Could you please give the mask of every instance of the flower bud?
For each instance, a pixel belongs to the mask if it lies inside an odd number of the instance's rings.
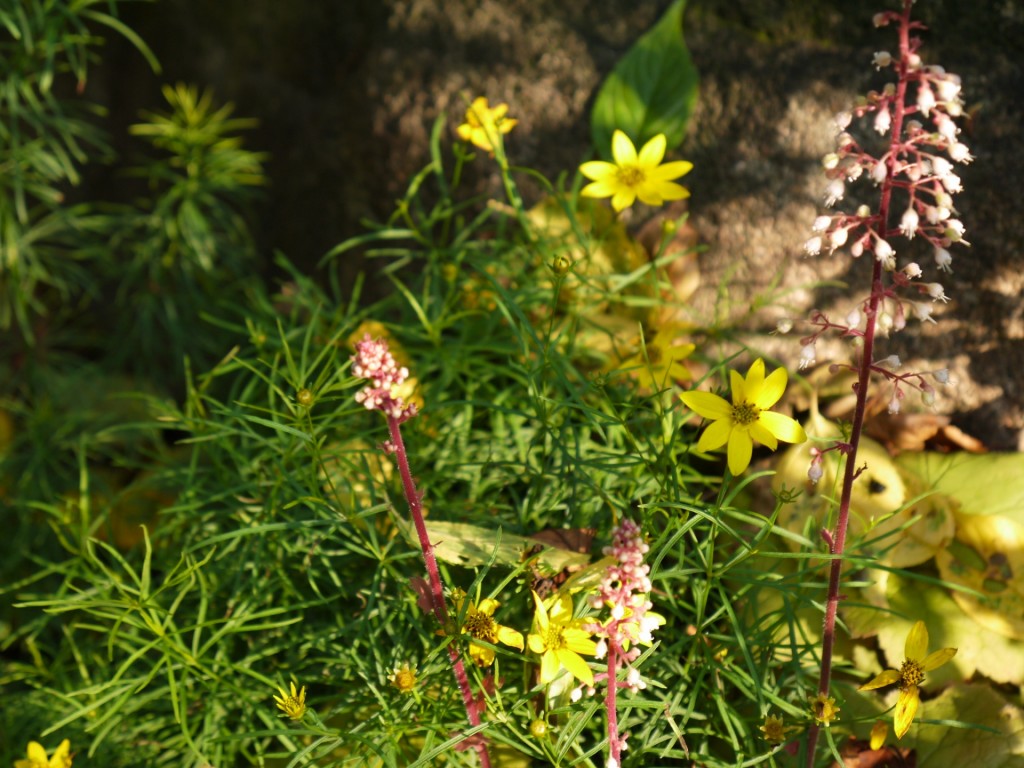
[[[891,126],[891,116],[887,105],[881,108],[876,114],[874,121],[874,129],[880,134],[886,134],[889,130]]]
[[[816,352],[814,343],[813,342],[802,347],[800,353],[800,358],[798,368],[801,370],[808,368],[816,362]]]
[[[886,261],[890,259],[894,256],[894,250],[887,240],[880,238],[875,243],[874,252],[877,260],[882,261]]]
[[[825,197],[825,206],[830,207],[843,199],[845,191],[845,186],[842,179],[833,179],[826,188]]]
[[[922,83],[919,88],[917,96],[917,105],[923,115],[927,117],[936,104],[935,96],[928,83]]]
[[[832,249],[838,248],[845,244],[848,238],[848,230],[844,228],[839,228],[832,232],[830,236],[830,244]]]
[[[935,371],[933,375],[936,381],[942,384],[947,384],[949,381],[949,373],[948,369],[941,369],[936,371]]]
[[[944,292],[943,286],[938,283],[929,283],[921,286],[924,291],[935,301],[936,300],[944,302],[948,302],[948,298]]]
[[[951,267],[952,257],[948,250],[940,247],[937,247],[935,251],[935,262],[940,270],[952,273]]]
[[[871,170],[871,178],[876,184],[880,184],[887,178],[888,170],[884,161],[877,161]]]
[[[814,236],[805,242],[804,247],[805,252],[810,256],[815,256],[820,253],[822,245],[822,238],[819,236]]]
[[[894,370],[899,368],[902,364],[898,355],[893,354],[882,360],[878,364]]]
[[[973,156],[971,155],[967,146],[960,142],[955,142],[950,145],[948,151],[950,158],[956,162],[967,164],[973,160]]]
[[[919,216],[912,205],[904,213],[901,219],[899,228],[908,239],[912,239],[917,229],[919,222]]]
[[[816,218],[812,227],[812,231],[817,233],[824,232],[831,226],[832,217],[825,215],[821,215]]]
[[[892,55],[887,51],[879,51],[874,53],[873,63],[878,71],[882,68],[890,66],[892,62]]]
[[[911,262],[903,268],[903,272],[908,278],[913,279],[921,276],[923,272],[919,265],[915,262]]]

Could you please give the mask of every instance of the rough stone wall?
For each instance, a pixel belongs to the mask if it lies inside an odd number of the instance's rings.
[[[163,0],[131,8],[131,20],[166,63],[163,78],[208,84],[262,123],[249,144],[270,151],[272,187],[261,211],[258,235],[265,250],[280,249],[301,264],[312,265],[330,247],[358,231],[361,218],[384,219],[411,176],[427,162],[427,142],[434,119],[444,110],[455,126],[469,96],[480,94],[509,103],[520,124],[508,144],[515,163],[537,168],[551,178],[574,167],[588,152],[588,112],[595,88],[625,50],[667,8],[668,0],[362,0]],[[891,33],[871,27],[871,15],[889,0],[691,0],[685,16],[685,35],[701,75],[701,99],[681,155],[692,161],[690,217],[707,249],[700,258],[705,287],[693,298],[697,310],[739,313],[773,286],[785,296],[778,307],[745,320],[751,345],[792,364],[797,358],[797,338],[767,336],[779,313],[802,317],[808,308],[851,307],[853,292],[814,285],[822,280],[844,280],[863,287],[868,266],[845,257],[805,258],[801,249],[823,197],[820,157],[832,148],[832,115],[878,81],[870,63],[873,50],[895,47]],[[961,75],[973,120],[966,139],[978,159],[962,173],[966,192],[957,201],[973,247],[955,254],[953,279],[944,281],[951,300],[933,325],[917,326],[895,338],[892,350],[910,365],[951,368],[959,385],[938,403],[940,410],[957,412],[960,425],[1001,449],[1020,447],[1024,416],[1024,314],[1018,181],[1024,164],[1022,124],[1024,9],[1020,0],[920,0],[917,11],[935,32],[926,33],[925,58]],[[105,83],[114,105],[159,106],[159,90],[130,49],[113,45]],[[471,183],[497,191],[496,180],[481,160]]]

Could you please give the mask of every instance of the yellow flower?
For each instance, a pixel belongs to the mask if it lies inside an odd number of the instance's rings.
[[[15,768],[69,768],[72,764],[72,758],[70,754],[70,743],[69,739],[64,739],[58,746],[52,755],[48,759],[46,751],[40,743],[34,741],[30,741],[27,748],[27,759],[20,759],[15,761]]]
[[[825,696],[827,695],[820,693],[815,696],[810,698],[810,703],[813,719],[828,728],[833,721],[838,720],[839,707],[836,706],[834,697]]]
[[[732,404],[716,394],[697,391],[685,392],[680,397],[686,405],[701,416],[712,421],[699,440],[697,450],[702,452],[717,449],[727,444],[728,466],[734,476],[741,474],[750,464],[754,439],[773,450],[777,450],[778,440],[791,443],[801,443],[807,439],[802,427],[792,418],[768,410],[781,398],[787,383],[786,369],[777,369],[765,378],[765,364],[759,357],[751,366],[745,379],[735,370],[730,371],[732,390]]]
[[[405,661],[404,663],[394,668],[386,677],[393,687],[403,694],[411,693],[415,688],[417,684],[417,668]]]
[[[541,656],[540,683],[545,685],[558,677],[562,668],[567,669],[572,676],[589,686],[594,684],[593,672],[579,654],[596,655],[597,647],[590,634],[582,628],[584,622],[573,618],[573,606],[571,597],[567,594],[555,594],[545,602],[533,591],[536,608],[535,625],[536,632],[529,633],[527,642],[531,651]]]
[[[278,688],[280,695],[274,697],[277,707],[290,719],[296,721],[301,720],[306,712],[305,698],[306,694],[305,686],[301,686],[301,690],[297,690],[294,682],[290,682],[290,694],[282,688]]]
[[[957,648],[944,648],[927,655],[928,643],[928,631],[923,621],[917,621],[908,634],[905,644],[905,658],[899,670],[891,669],[886,670],[858,689],[863,691],[875,689],[898,682],[900,692],[897,699],[894,720],[894,729],[897,739],[901,739],[908,730],[916,714],[920,701],[919,686],[924,678],[924,673],[937,668],[951,660],[957,652]]]
[[[637,381],[640,388],[649,391],[659,392],[665,389],[674,381],[690,379],[692,375],[687,367],[680,362],[695,351],[695,344],[674,345],[680,326],[670,325],[659,330],[652,340],[647,341],[644,346],[638,353],[622,362],[620,370],[627,373]]]
[[[509,133],[516,124],[517,120],[507,118],[508,105],[503,103],[490,108],[486,97],[478,97],[472,102],[465,115],[466,122],[457,128],[457,133],[459,137],[492,154],[500,135]]]
[[[524,647],[524,641],[521,633],[508,627],[498,624],[493,617],[494,611],[500,606],[499,602],[490,598],[485,598],[478,605],[470,600],[465,610],[461,631],[471,636],[469,648],[470,657],[478,666],[485,667],[493,663],[495,656],[494,649],[476,641],[480,640],[493,645],[499,642],[522,651]],[[465,600],[465,593],[460,590],[454,590],[453,599],[456,615],[463,614],[463,604]]]
[[[785,726],[782,718],[771,715],[765,717],[764,724],[758,728],[763,732],[763,738],[771,744],[780,744],[785,741],[788,733],[800,729],[796,726]]]
[[[620,130],[615,130],[612,140],[612,151],[614,162],[598,161],[585,162],[580,167],[580,173],[593,181],[581,190],[581,196],[597,198],[612,197],[612,207],[618,212],[632,205],[637,198],[647,205],[660,205],[667,201],[688,198],[690,193],[686,188],[672,181],[688,173],[693,167],[689,161],[675,161],[661,165],[666,149],[666,138],[664,134],[659,134],[648,141],[641,149],[638,156],[635,146],[626,134]]]

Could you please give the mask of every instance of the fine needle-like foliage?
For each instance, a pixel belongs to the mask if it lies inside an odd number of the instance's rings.
[[[684,239],[690,163],[679,150],[696,93],[696,73],[680,34],[683,0],[676,1],[612,73],[594,108],[594,153],[554,182],[514,163],[526,125],[511,94],[466,94],[458,115],[440,115],[431,133],[430,164],[410,181],[390,217],[329,251],[320,281],[277,254],[272,278],[249,230],[266,157],[242,138],[254,124],[208,90],[185,84],[164,87],[165,107],[142,113],[130,130],[138,155],[115,158],[97,110],[72,95],[98,54],[100,34],[120,33],[153,58],[109,2],[25,2],[0,11],[0,319],[0,503],[12,524],[0,545],[0,763],[25,768],[179,766],[496,766],[827,766],[872,752],[918,749],[922,768],[945,765],[935,745],[987,749],[1007,766],[1024,751],[1012,736],[1021,714],[985,676],[1007,686],[1024,678],[954,649],[956,607],[983,618],[1009,667],[1024,623],[1014,612],[1019,537],[1011,504],[991,518],[927,473],[932,461],[894,461],[861,436],[871,377],[884,382],[895,411],[911,389],[927,397],[949,372],[906,373],[871,352],[880,331],[897,332],[912,315],[925,322],[945,291],[889,244],[899,236],[928,242],[940,270],[965,234],[951,201],[960,184],[951,164],[971,159],[953,122],[960,104],[959,79],[921,60],[909,3],[878,18],[898,30],[899,55],[875,54],[897,81],[842,118],[839,150],[826,160],[832,204],[859,178],[875,180],[879,207],[819,217],[807,251],[850,249],[871,272],[870,293],[842,325],[816,311],[791,355],[770,356],[731,318],[701,316],[688,301],[700,279],[698,259]],[[858,379],[852,424],[824,420],[809,376],[821,335],[837,329],[858,341],[847,367]],[[87,162],[114,162],[130,191],[125,197],[63,203]],[[339,259],[372,261],[375,286],[339,284]],[[867,115],[888,143],[876,159],[847,128]],[[499,199],[483,199],[465,180],[484,168],[501,181]],[[977,683],[948,687],[972,663]],[[930,486],[917,488],[903,471],[915,465]],[[954,502],[923,506],[932,486]]]

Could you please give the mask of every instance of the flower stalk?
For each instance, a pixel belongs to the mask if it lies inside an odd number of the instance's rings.
[[[846,183],[867,175],[878,187],[878,207],[873,213],[864,205],[854,213],[819,217],[805,249],[814,256],[827,243],[832,250],[849,244],[851,256],[873,255],[870,293],[859,310],[852,313],[846,324],[834,323],[817,310],[810,319],[818,331],[802,340],[801,360],[813,362],[815,341],[828,330],[859,340],[859,359],[856,364],[855,405],[848,439],[815,454],[809,474],[813,482],[820,476],[821,453],[835,449],[846,457],[835,527],[821,532],[831,557],[824,621],[818,699],[828,699],[830,691],[836,624],[854,481],[862,469],[857,462],[871,376],[879,373],[893,388],[889,411],[898,413],[906,385],[919,389],[926,404],[934,398],[934,390],[921,374],[897,375],[889,369],[890,358],[876,362],[874,351],[877,334],[902,330],[908,313],[923,321],[931,321],[932,302],[947,300],[939,283],[913,283],[923,270],[912,262],[897,270],[896,252],[890,241],[901,235],[909,240],[918,235],[934,247],[937,268],[949,272],[949,245],[963,241],[963,224],[953,216],[952,193],[960,191],[960,178],[951,172],[952,162],[970,162],[971,156],[959,140],[952,118],[962,114],[959,79],[939,67],[923,65],[917,51],[921,41],[910,33],[923,25],[910,19],[913,0],[904,0],[902,10],[879,13],[874,18],[875,26],[897,25],[899,50],[897,57],[883,51],[874,55],[877,68],[893,67],[897,78],[880,93],[870,92],[866,103],[836,119],[840,128],[838,152],[825,158],[829,179],[826,203],[831,206],[843,198]],[[885,153],[878,159],[863,150],[846,129],[852,118],[873,115],[873,128],[887,137]],[[819,728],[816,724],[809,732],[806,766],[814,765]],[[907,209],[893,213],[895,193],[907,197]],[[911,300],[907,294],[930,297],[931,303]],[[909,86],[916,85],[915,101],[908,101]],[[898,214],[898,227],[888,224]],[[932,122],[928,128],[919,117]],[[950,160],[938,154],[944,150]]]
[[[352,358],[354,375],[368,379],[370,383],[356,394],[356,400],[370,410],[378,410],[385,414],[391,438],[382,447],[394,455],[398,466],[404,492],[420,545],[428,577],[429,594],[433,613],[442,628],[448,622],[448,612],[438,565],[424,520],[421,494],[415,486],[401,432],[401,424],[417,414],[415,403],[406,403],[395,391],[409,376],[408,370],[396,364],[385,341],[372,339],[368,334],[356,346],[356,355]],[[462,657],[453,641],[448,647],[448,653],[470,725],[475,727],[481,725],[480,707],[474,697]],[[482,768],[490,768],[489,752],[485,741],[474,737],[473,746],[477,751]]]

